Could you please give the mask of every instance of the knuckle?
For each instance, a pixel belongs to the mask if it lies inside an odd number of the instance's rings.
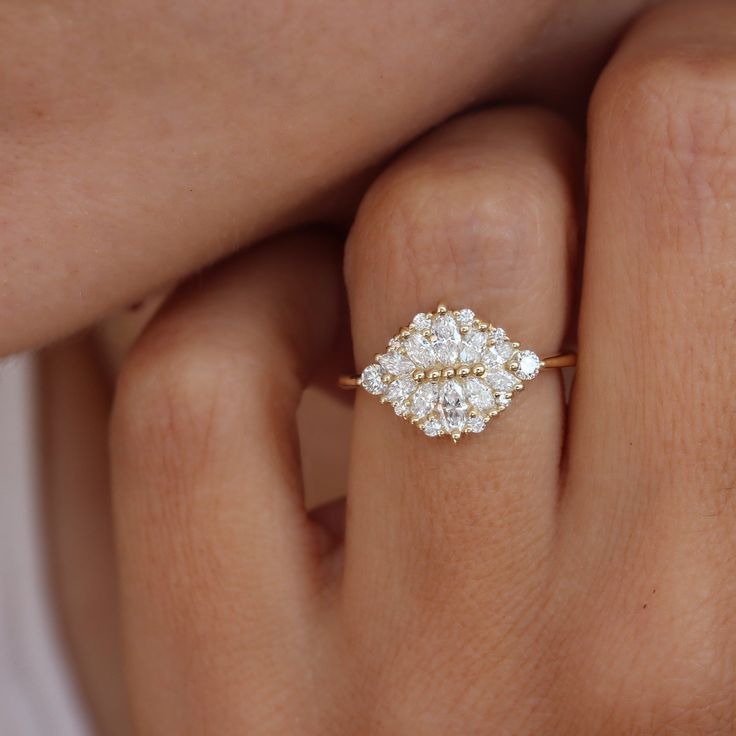
[[[349,284],[359,282],[362,272],[382,274],[385,285],[400,283],[420,300],[430,286],[441,282],[449,291],[456,285],[468,284],[468,275],[482,267],[492,252],[493,267],[483,285],[487,289],[506,284],[517,284],[526,269],[531,249],[537,246],[543,219],[545,228],[551,222],[549,181],[519,166],[509,178],[482,167],[459,167],[439,157],[420,164],[398,165],[395,170],[378,179],[366,196],[358,214],[353,236],[349,241],[346,256],[346,278]],[[558,223],[560,207],[554,207],[555,219]]]
[[[643,57],[615,60],[604,73],[595,91],[591,107],[592,128],[602,128],[604,136],[633,147],[649,160],[658,158],[668,172],[678,172],[692,193],[706,196],[716,190],[716,182],[721,180],[728,157],[736,148],[736,54],[711,49],[687,47],[649,54]]]
[[[169,478],[202,467],[209,451],[218,441],[216,433],[224,418],[238,411],[237,402],[233,402],[234,390],[243,377],[242,368],[233,351],[221,350],[216,352],[184,340],[180,335],[156,331],[145,336],[129,357],[120,374],[115,397],[112,425],[114,441],[139,457],[146,457],[151,468],[156,467]]]

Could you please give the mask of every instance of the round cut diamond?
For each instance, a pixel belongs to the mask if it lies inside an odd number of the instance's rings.
[[[378,362],[383,370],[387,373],[394,376],[401,376],[411,374],[415,369],[413,362],[407,357],[397,352],[391,351],[378,357]]]
[[[379,395],[383,393],[386,387],[383,381],[383,374],[379,365],[371,364],[365,368],[361,375],[361,384],[371,395]]]
[[[537,375],[541,367],[541,362],[538,356],[533,352],[529,350],[524,350],[517,353],[516,360],[518,367],[515,372],[518,377],[524,380],[531,380]]]
[[[480,416],[476,416],[468,419],[466,425],[466,429],[471,432],[476,433],[482,432],[485,428],[485,423],[484,419]]]
[[[474,312],[471,310],[466,308],[458,311],[457,315],[457,319],[458,323],[461,327],[466,327],[468,328],[472,326],[475,316]]]
[[[442,426],[440,422],[437,418],[432,417],[426,422],[421,426],[422,431],[427,435],[431,437],[439,436],[442,432]]]

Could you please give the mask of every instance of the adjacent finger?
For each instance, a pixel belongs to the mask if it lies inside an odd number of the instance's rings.
[[[286,691],[262,690],[261,683],[282,676],[306,648],[304,617],[317,598],[319,537],[304,511],[295,415],[305,382],[330,348],[337,324],[340,288],[339,251],[327,237],[315,233],[296,235],[266,244],[193,281],[152,321],[123,368],[113,417],[112,462],[128,663],[136,721],[146,733],[234,733],[251,721],[227,719],[272,717]]]

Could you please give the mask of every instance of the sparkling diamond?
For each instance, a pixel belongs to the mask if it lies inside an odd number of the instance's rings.
[[[436,437],[442,433],[442,426],[439,420],[433,417],[421,426],[422,431],[427,435],[431,437]]]
[[[398,416],[407,416],[410,412],[410,406],[408,402],[396,402],[393,407],[395,412]]]
[[[394,376],[401,376],[410,374],[415,370],[415,366],[409,358],[399,353],[391,351],[378,357],[378,362],[383,370],[387,373]]]
[[[389,402],[403,402],[411,395],[414,390],[416,385],[414,381],[411,377],[401,377],[389,384],[385,394]]]
[[[431,328],[431,320],[429,316],[425,313],[418,313],[413,319],[410,326],[421,332],[427,330]]]
[[[461,338],[459,329],[456,320],[451,314],[435,316],[432,326],[432,337],[435,353],[440,363],[447,366],[452,366],[458,359]]]
[[[466,379],[465,389],[468,400],[479,412],[485,413],[491,410],[495,405],[493,394],[486,384],[478,378],[472,377]]]
[[[541,366],[541,362],[538,356],[533,352],[529,350],[519,351],[516,357],[516,361],[518,364],[518,368],[515,375],[524,380],[532,380],[538,373]]]
[[[413,333],[406,339],[406,352],[410,359],[420,368],[430,368],[435,364],[436,360],[434,351],[429,341],[417,333]]]
[[[465,308],[467,309],[461,309],[457,314],[457,318],[458,324],[462,327],[471,327],[473,323],[475,316],[474,312],[472,310]]]
[[[386,387],[383,381],[383,374],[379,365],[371,364],[365,368],[361,375],[361,384],[370,394],[379,395],[383,393]]]
[[[506,408],[510,403],[513,396],[509,393],[502,393],[501,395],[495,398],[496,403],[499,408]]]
[[[442,423],[445,430],[451,433],[463,430],[466,418],[467,406],[462,388],[459,382],[455,380],[448,380],[440,387],[440,395],[439,408],[442,418]]]
[[[481,416],[476,416],[468,419],[466,426],[467,430],[474,433],[478,433],[484,430],[486,425],[484,420]]]
[[[417,389],[412,398],[411,411],[415,418],[419,419],[425,417],[435,406],[438,400],[439,389],[437,385],[433,383],[424,383]]]
[[[494,343],[503,342],[508,339],[504,329],[499,327],[495,327],[490,331],[489,336],[490,340]]]
[[[474,330],[466,334],[463,338],[460,349],[459,359],[462,364],[471,364],[479,361],[486,344],[486,335],[480,331]]]
[[[395,351],[399,349],[402,345],[402,341],[400,337],[393,336],[389,341],[388,346],[389,350],[393,350]]]
[[[484,376],[484,380],[494,391],[507,392],[511,392],[518,383],[518,379],[511,373],[498,366],[489,366]]]
[[[483,362],[488,366],[495,364],[498,365],[503,365],[510,359],[514,351],[514,348],[511,342],[507,340],[502,340],[497,342],[483,354]]]

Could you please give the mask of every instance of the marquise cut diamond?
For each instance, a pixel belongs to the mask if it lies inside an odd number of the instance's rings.
[[[451,311],[441,306],[433,313],[418,313],[408,326],[390,339],[388,349],[363,371],[359,382],[367,392],[392,405],[396,413],[416,425],[429,437],[446,435],[457,441],[463,434],[482,432],[491,419],[507,408],[516,392],[523,387],[523,382],[535,378],[542,366],[539,356],[529,350],[518,350],[518,343],[512,343],[502,328],[491,326],[479,321],[471,309]]]

